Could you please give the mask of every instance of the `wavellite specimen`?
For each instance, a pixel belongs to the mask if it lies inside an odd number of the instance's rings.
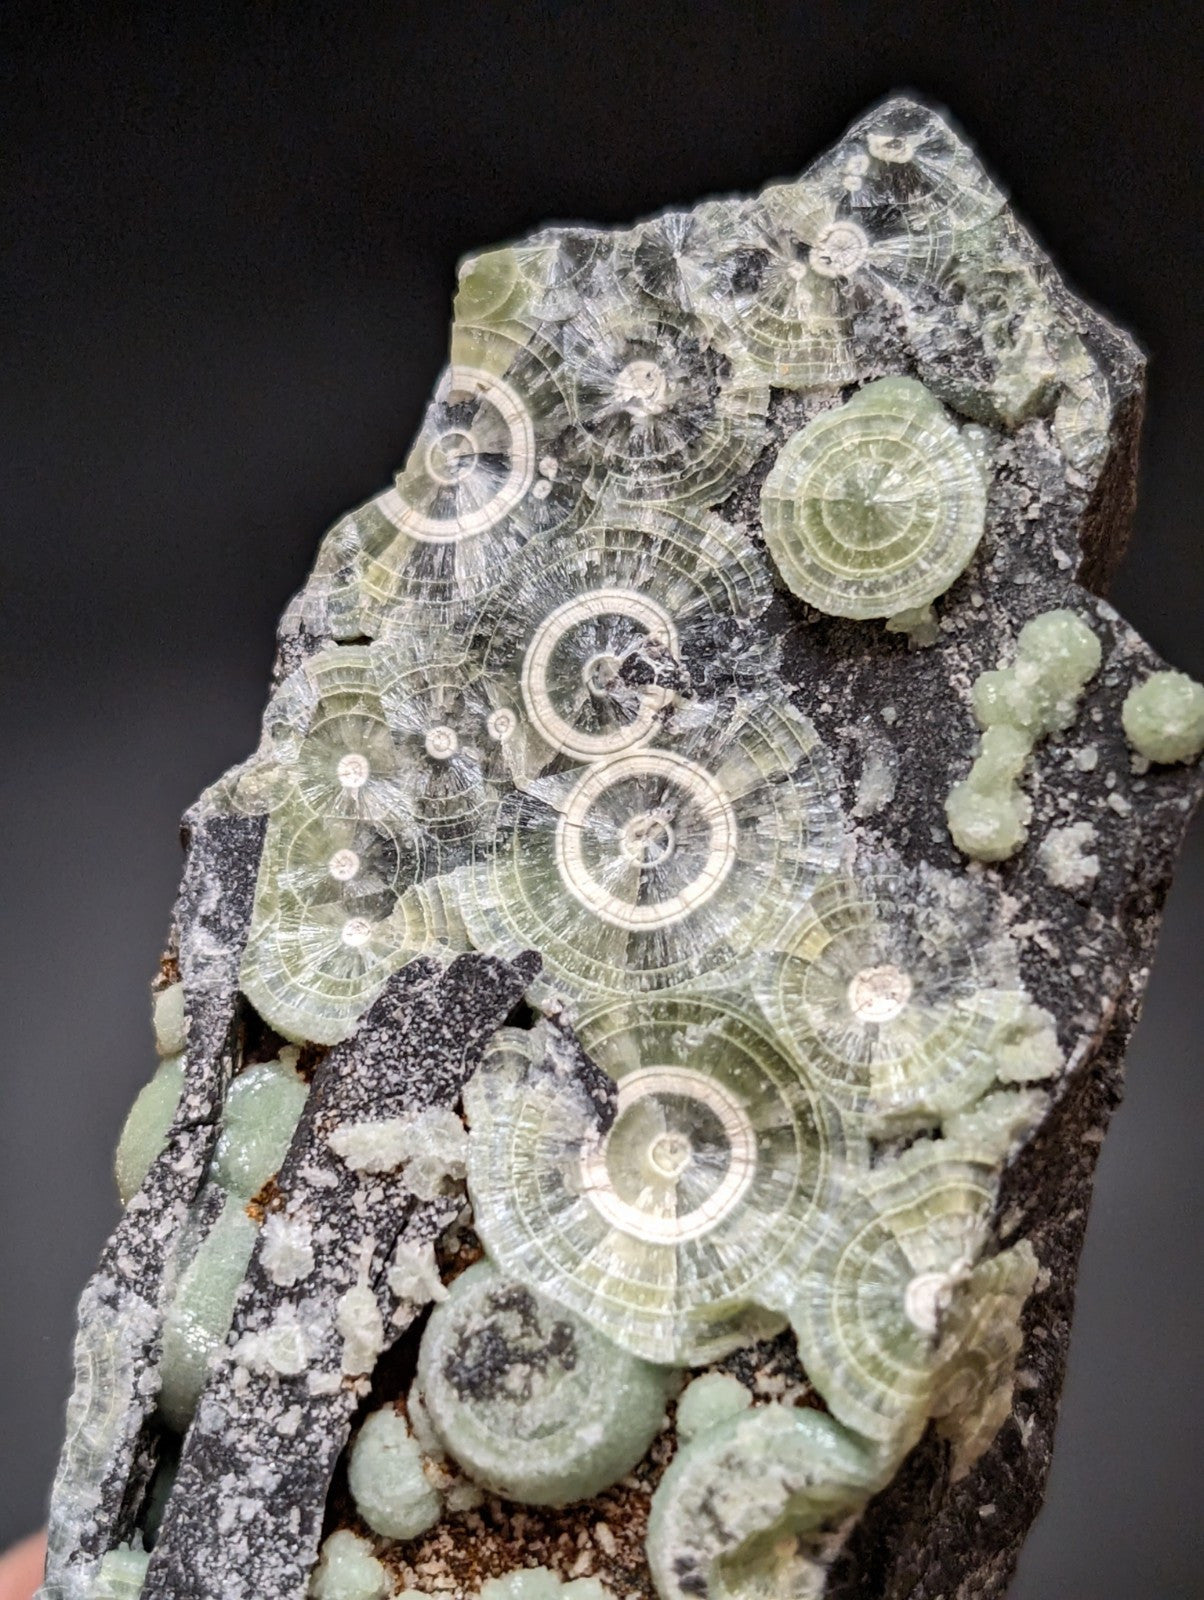
[[[824,414],[786,441],[762,489],[762,513],[766,539],[777,566],[794,593],[826,613],[856,618],[887,617],[925,606],[945,591],[970,562],[985,527],[986,483],[980,456],[921,383],[908,378],[884,378],[869,384],[837,410]]]
[[[775,1327],[772,1315],[822,1231],[822,1218],[869,1161],[868,1145],[807,1078],[805,1070],[739,1002],[698,997],[660,999],[591,1011],[581,1022],[581,1038],[593,1059],[618,1082],[613,1119],[604,1131],[586,1094],[563,1081],[555,1051],[539,1033],[505,1035],[470,1087],[466,1102],[470,1120],[469,1182],[478,1228],[488,1249],[505,1267],[581,1313],[625,1349],[668,1365],[699,1365]]]
[[[882,1466],[873,1449],[827,1417],[810,1410],[769,1404],[719,1422],[684,1445],[659,1484],[652,1503],[648,1539],[649,1560],[659,1594],[682,1599],[700,1593],[722,1597],[765,1592],[820,1597],[826,1584],[825,1535],[864,1503],[881,1481]]]
[[[953,841],[967,854],[990,862],[1011,857],[1025,840],[1032,807],[1018,784],[1038,739],[1065,729],[1073,722],[1084,687],[1100,666],[1102,651],[1098,640],[1084,620],[1061,608],[1030,619],[1021,630],[1012,666],[980,673],[972,690],[975,713],[984,731],[978,753],[967,777],[950,790],[945,808]]]
[[[557,228],[471,256],[460,271],[446,365],[394,482],[336,523],[282,622],[260,743],[187,814],[185,875],[153,1001],[158,1070],[132,1108],[117,1155],[123,1219],[83,1297],[43,1600],[91,1600],[118,1582],[152,1600],[346,1600],[451,1593],[502,1600],[1001,1597],[1047,1473],[1092,1167],[1113,1104],[1177,843],[1200,788],[1199,686],[1165,668],[1099,595],[1126,539],[1143,372],[1135,345],[1069,293],[954,127],[925,105],[896,97],[869,112],[798,179],[617,229]]]
[[[417,1383],[426,1415],[445,1449],[475,1481],[509,1498],[532,1504],[559,1505],[588,1498],[622,1478],[641,1458],[660,1427],[675,1373],[630,1357],[584,1321],[480,1261],[456,1280],[448,1297],[432,1312],[420,1347]]]
[[[1122,707],[1122,719],[1127,737],[1138,754],[1152,761],[1165,762],[1194,760],[1204,749],[1204,686],[1180,672],[1160,672],[1152,675],[1129,692]]]

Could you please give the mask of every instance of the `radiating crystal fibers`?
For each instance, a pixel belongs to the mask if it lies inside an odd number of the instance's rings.
[[[197,1600],[214,1593],[366,1600],[391,1591],[570,1600],[790,1596],[998,1595],[1043,1481],[1090,1175],[1178,835],[1199,787],[1200,687],[1169,672],[1075,575],[1100,576],[1120,546],[1141,373],[1132,345],[1069,295],[961,139],[928,107],[897,98],[870,112],[798,180],[617,230],[552,229],[463,263],[447,368],[394,485],[337,523],[285,621],[259,748],[190,812],[189,868],[154,1012],[161,1068],[132,1111],[117,1159],[126,1219],[81,1312],[76,1394],[56,1494],[47,1600],[82,1600],[122,1564],[145,1566],[144,1600]]]

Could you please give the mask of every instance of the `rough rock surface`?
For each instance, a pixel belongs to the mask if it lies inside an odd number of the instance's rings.
[[[1120,1094],[1124,1048],[1137,1017],[1177,848],[1201,785],[1198,771],[1132,760],[1119,709],[1133,683],[1162,664],[1100,596],[1128,538],[1142,406],[1143,361],[1132,341],[1074,298],[1017,223],[1008,236],[1015,264],[1040,284],[1063,332],[1076,336],[1093,367],[1102,434],[1089,459],[1077,459],[1052,420],[1056,392],[991,426],[986,532],[974,561],[941,599],[935,643],[818,613],[782,590],[759,622],[780,674],[834,762],[852,847],[861,856],[887,851],[906,867],[966,870],[945,826],[944,796],[967,772],[979,735],[969,698],[975,676],[1009,659],[1018,628],[1036,614],[1067,607],[1091,625],[1104,654],[1070,729],[1038,748],[1025,780],[1033,811],[1026,845],[1003,864],[968,868],[1000,894],[1028,995],[1055,1018],[1065,1064],[1042,1120],[1007,1163],[990,1229],[994,1245],[1030,1242],[1042,1269],[1026,1306],[1011,1416],[966,1476],[954,1476],[951,1446],[932,1428],[850,1530],[823,1591],[837,1600],[988,1600],[1005,1592],[1020,1544],[1042,1501],[1071,1324],[1075,1276],[1099,1147]],[[414,1316],[387,1287],[387,1267],[397,1240],[436,1241],[459,1210],[460,1199],[416,1200],[401,1176],[352,1172],[329,1151],[328,1132],[348,1121],[455,1103],[489,1036],[516,1008],[539,963],[468,954],[445,969],[421,957],[394,976],[350,1039],[302,1057],[313,1087],[285,1165],[254,1205],[304,1222],[314,1249],[314,1267],[297,1284],[276,1283],[256,1252],[231,1329],[187,1437],[143,1592],[157,1600],[282,1600],[303,1595],[322,1532],[359,1524],[338,1461],[361,1405],[399,1400],[413,1365]],[[101,1554],[134,1534],[165,1438],[153,1416],[159,1322],[168,1288],[167,1247],[201,1189],[230,1072],[271,1052],[271,1036],[240,997],[238,973],[263,835],[263,817],[227,814],[211,798],[195,813],[166,975],[184,980],[188,1020],[186,1090],[167,1147],[129,1208],[81,1302],[77,1383],[55,1495],[46,1600],[85,1600]],[[376,1543],[400,1584],[430,1592],[465,1593],[516,1566],[547,1565],[565,1578],[596,1574],[619,1595],[652,1595],[641,1547],[649,1497],[672,1451],[669,1425],[633,1476],[595,1500],[557,1512],[487,1499],[407,1544]],[[917,376],[973,416],[969,394],[991,391],[1003,359],[969,328],[949,342],[941,301],[909,304],[888,293],[865,297],[851,315],[854,380],[807,390],[771,385],[764,448],[715,508],[761,552],[760,490],[780,444],[860,382],[893,372]],[[819,1405],[787,1334],[724,1360],[762,1398]],[[326,642],[329,562],[282,625],[277,683]],[[334,1331],[342,1299],[361,1282],[372,1291],[389,1357],[359,1366]],[[1087,822],[1098,873],[1051,872],[1042,848],[1054,831]],[[685,665],[698,685],[726,672],[719,636]],[[604,1100],[587,1058],[577,1059],[585,1086]],[[598,236],[566,233],[585,257]]]
[[[354,1171],[331,1150],[327,1135],[346,1123],[391,1118],[438,1104],[453,1106],[486,1041],[516,1005],[539,963],[509,965],[468,954],[443,973],[420,958],[394,977],[351,1040],[332,1049],[316,1071],[307,1107],[270,1201],[272,1211],[307,1230],[315,1263],[296,1283],[279,1284],[259,1259],[253,1261],[235,1318],[232,1357],[215,1376],[185,1443],[177,1480],[143,1590],[148,1600],[301,1590],[316,1559],[326,1490],[369,1380],[334,1328],[314,1320],[313,1307],[338,1301],[359,1282],[369,1285],[384,1329],[365,1367],[404,1331],[419,1310],[390,1291],[386,1270],[397,1243],[433,1244],[461,1208],[455,1196],[423,1201],[410,1194],[401,1174]],[[285,1328],[316,1346],[297,1364],[291,1340],[282,1357],[244,1366],[237,1341]]]

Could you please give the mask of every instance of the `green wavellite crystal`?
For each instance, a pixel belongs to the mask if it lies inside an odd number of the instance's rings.
[[[956,1337],[949,1334],[949,1315],[982,1249],[995,1190],[993,1164],[947,1140],[919,1141],[903,1155],[878,1166],[846,1206],[830,1215],[826,1237],[792,1292],[790,1313],[806,1372],[836,1416],[863,1436],[900,1450],[910,1447],[924,1427],[943,1370],[956,1354]]]
[[[184,1082],[184,1058],[177,1055],[162,1060],[151,1079],[138,1094],[124,1123],[115,1155],[115,1170],[118,1193],[124,1206],[137,1191],[155,1159],[165,1147]]]
[[[124,1544],[105,1553],[100,1562],[89,1600],[137,1600],[141,1593],[150,1557],[145,1551]]]
[[[210,1360],[224,1343],[256,1237],[256,1226],[244,1212],[240,1199],[228,1198],[216,1221],[195,1248],[176,1285],[163,1324],[159,1410],[169,1426],[181,1433],[186,1429],[206,1379]]]
[[[733,1000],[692,995],[598,1008],[581,1021],[583,1043],[618,1083],[617,1113],[609,1129],[599,1127],[596,1108],[564,1082],[540,1035],[507,1031],[465,1094],[470,1123],[469,1180],[478,1231],[501,1266],[581,1314],[634,1354],[663,1363],[700,1364],[780,1324],[764,1305],[779,1305],[822,1230],[824,1213],[868,1160],[867,1144],[750,1009]]]
[[[1044,759],[1038,744],[1072,729],[1114,623],[1073,584],[1071,524],[1093,491],[1119,415],[1089,320],[1079,324],[965,145],[927,108],[896,101],[874,111],[798,181],[615,230],[556,229],[463,263],[447,367],[394,484],[336,524],[281,631],[277,681],[256,752],[209,793],[201,812],[264,837],[238,985],[219,1113],[209,1102],[163,1283],[159,1405],[185,1496],[206,1494],[189,1441],[226,1460],[220,1428],[270,1431],[272,1453],[330,1446],[321,1470],[282,1476],[276,1491],[321,1544],[312,1600],[372,1600],[423,1589],[500,1600],[601,1600],[655,1588],[661,1600],[803,1600],[821,1596],[848,1528],[921,1437],[938,1433],[952,1478],[966,1474],[1009,1414],[1024,1308],[1039,1271],[1026,1244],[1000,1249],[1001,1175],[1083,1060],[1080,1035],[1032,976],[1063,936],[1050,902],[1093,901],[1082,971],[1103,949],[1111,847],[1098,817],[1067,822],[1055,783],[1094,746]],[[192,1134],[208,996],[171,983],[155,997],[158,1070],[130,1110],[116,1159],[128,1226],[156,1185],[176,1109]],[[1134,681],[1120,717],[1150,795],[1204,746],[1204,689],[1177,673]],[[82,1332],[68,1461],[96,1477],[119,1448],[124,1394],[145,1378],[109,1326]],[[541,967],[507,1026],[452,1060],[498,968],[461,952]],[[436,993],[454,995],[419,1059],[398,1072],[389,1045]],[[185,895],[174,955],[182,972],[234,902],[194,909]],[[1116,649],[1086,709],[1103,738],[1121,677]],[[111,1550],[101,1581],[139,1583],[142,1554]],[[995,871],[1022,850],[1034,813],[1058,820],[1027,859]],[[247,1515],[247,1562],[271,1542],[270,1518]],[[997,649],[1003,621],[1038,606],[1010,651]],[[646,1572],[631,1545],[650,1496]],[[237,1571],[222,1593],[271,1591]],[[150,1311],[137,1348],[158,1349]]]
[[[442,1512],[442,1498],[424,1470],[424,1455],[405,1418],[388,1406],[372,1413],[364,1422],[352,1446],[348,1464],[348,1484],[362,1519],[376,1532],[390,1538],[407,1539],[418,1536],[436,1523]]]
[[[1166,671],[1152,674],[1129,692],[1122,707],[1122,721],[1127,738],[1137,752],[1150,760],[1163,763],[1195,760],[1204,750],[1204,686],[1180,672]]]
[[[854,618],[888,617],[926,605],[945,591],[971,560],[985,528],[985,477],[980,455],[920,383],[900,377],[872,382],[839,409],[822,415],[786,441],[761,491],[762,516],[767,543],[779,571],[794,592],[824,613]]]
[[[248,1201],[280,1168],[306,1100],[307,1084],[297,1075],[289,1058],[249,1067],[234,1080],[227,1095],[211,1178],[230,1192]]]
[[[543,955],[545,978],[559,990],[575,996],[620,995],[684,983],[704,972],[713,976],[738,967],[775,940],[795,906],[838,861],[840,845],[830,764],[810,722],[789,704],[720,705],[705,719],[689,723],[670,749],[650,743],[551,776],[503,805],[495,836],[478,844],[461,884],[464,921],[475,947],[510,954],[534,947]]]
[[[618,1348],[580,1317],[481,1262],[457,1278],[448,1297],[432,1312],[420,1349],[417,1381],[425,1411],[444,1448],[475,1481],[499,1494],[533,1505],[562,1505],[594,1495],[620,1479],[638,1462],[661,1426],[674,1375]]]
[[[679,1440],[685,1441],[738,1415],[752,1404],[752,1396],[747,1387],[732,1375],[720,1372],[708,1372],[692,1380],[678,1399],[675,1418],[676,1429]]]
[[[771,1405],[746,1411],[705,1430],[681,1448],[653,1494],[647,1540],[648,1561],[662,1600],[683,1600],[702,1593],[726,1600],[751,1594],[784,1594],[814,1600],[823,1593],[828,1569],[821,1558],[824,1532],[865,1502],[882,1481],[882,1462],[871,1447],[830,1418],[814,1411]]]
[[[822,883],[781,942],[781,952],[763,961],[756,980],[757,997],[774,1027],[793,1040],[809,1071],[841,1105],[880,1126],[921,1122],[975,1101],[997,1077],[1004,1022],[1023,1001],[1015,955],[998,930],[995,904],[969,883],[934,871],[902,873],[869,869]]]
[[[1008,667],[981,673],[971,689],[974,711],[983,732],[977,756],[966,778],[951,789],[944,806],[953,842],[968,855],[990,862],[1006,860],[1019,850],[1027,838],[1032,804],[1018,785],[1038,740],[1067,728],[1075,717],[1081,696],[1100,665],[1103,653],[1097,636],[1082,619],[1069,610],[1057,609],[1032,618],[1019,632],[1015,661]]]
[[[607,1600],[611,1592],[597,1578],[581,1578],[563,1582],[559,1576],[547,1567],[517,1569],[498,1578],[490,1578],[480,1587],[481,1600]]]
[[[311,1580],[309,1594],[312,1600],[381,1600],[392,1592],[392,1585],[384,1566],[375,1556],[369,1543],[351,1530],[340,1530],[331,1534],[323,1543],[319,1562]]]

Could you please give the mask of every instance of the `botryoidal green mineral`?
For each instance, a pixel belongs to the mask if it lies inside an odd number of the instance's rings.
[[[676,1374],[627,1354],[595,1331],[589,1323],[481,1262],[457,1278],[447,1298],[432,1311],[420,1346],[417,1385],[429,1422],[448,1454],[481,1486],[522,1503],[557,1506],[589,1497],[612,1485],[638,1463],[661,1426]]]
[[[424,1470],[424,1455],[405,1418],[388,1406],[371,1414],[362,1425],[349,1456],[348,1483],[360,1516],[374,1532],[395,1539],[412,1539],[438,1522],[443,1508],[441,1496]]]
[[[180,1178],[198,1119],[213,1136],[186,1192],[177,1184],[162,1272],[119,1305],[106,1278],[77,1348],[78,1382],[56,1504],[51,1600],[213,1591],[341,1600],[452,1592],[513,1600],[676,1600],[819,1600],[850,1533],[920,1440],[937,1441],[949,1483],[973,1473],[1014,1411],[1024,1430],[1006,1446],[1027,1516],[1046,1440],[1016,1362],[1042,1266],[1004,1181],[1052,1104],[1086,1094],[1093,1052],[1123,980],[1107,940],[1138,883],[1106,869],[1182,826],[1190,762],[1204,746],[1204,687],[1163,670],[1106,606],[1074,583],[1075,543],[1136,379],[1054,277],[964,143],[927,107],[892,99],[798,180],[611,232],[555,229],[463,263],[446,369],[396,483],[337,523],[282,627],[278,677],[256,753],[207,793],[193,817],[252,832],[243,935],[227,949],[216,931],[234,910],[206,883],[153,1003],[158,1069],[129,1112],[116,1159],[127,1228],[159,1227],[167,1173]],[[458,1058],[472,1020],[451,1006],[401,1084],[388,1078],[413,994],[467,969],[527,980],[542,967],[504,1027]],[[222,1482],[205,1574],[186,1571],[192,1501],[213,1494],[213,1450],[253,1468]],[[130,1545],[131,1484],[106,1501],[131,1439],[161,1459]],[[1095,781],[1096,740],[1071,751],[1077,729],[1121,726],[1136,756]],[[206,1009],[228,979],[221,1039],[203,1044]],[[286,1468],[326,1458],[340,1497],[327,1506],[320,1474]],[[1102,814],[1074,815],[1070,800],[1091,792]],[[1132,812],[1133,849],[1107,832]],[[979,1581],[951,1567],[942,1594]],[[1043,983],[1053,964],[1075,993]]]
[[[1021,629],[1013,665],[979,674],[971,691],[975,715],[983,732],[977,756],[967,777],[950,790],[945,807],[951,835],[960,850],[980,860],[997,863],[1014,855],[1025,841],[1032,807],[1019,782],[1039,740],[1071,725],[1085,686],[1098,670],[1102,654],[1099,641],[1083,620],[1067,610],[1055,610],[1032,619]]]
[[[375,1557],[368,1541],[350,1530],[339,1530],[329,1536],[323,1544],[320,1559],[310,1584],[311,1600],[381,1600],[393,1591],[385,1566]]]
[[[179,1244],[175,1279],[163,1323],[159,1410],[170,1428],[185,1432],[207,1377],[210,1362],[224,1343],[259,1229],[244,1207],[281,1165],[306,1099],[307,1087],[294,1071],[296,1051],[286,1051],[281,1058],[249,1067],[233,1081],[227,1095],[211,1171],[190,1225]],[[271,1264],[273,1248],[285,1274],[298,1259],[280,1234],[282,1219],[272,1218],[266,1261]],[[207,1225],[203,1219],[212,1200],[220,1205],[216,1219]],[[131,1116],[132,1121],[148,1092],[144,1089]]]
[[[1180,672],[1166,671],[1153,674],[1130,691],[1122,707],[1123,726],[1130,743],[1137,752],[1151,761],[1163,763],[1193,761],[1204,751],[1204,686]]]

